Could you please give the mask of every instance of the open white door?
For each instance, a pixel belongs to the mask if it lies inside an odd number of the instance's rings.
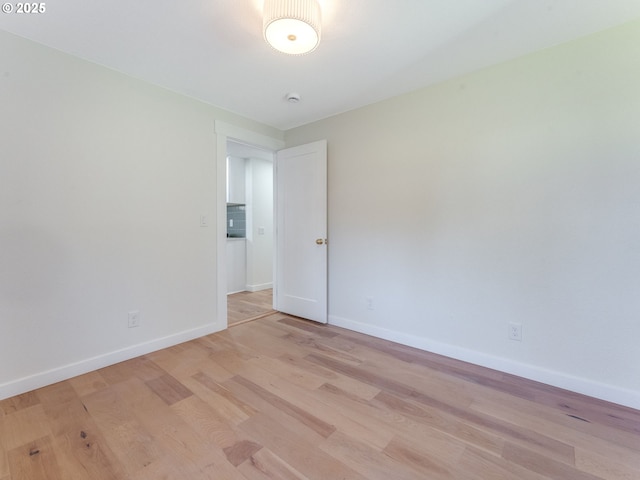
[[[274,173],[275,177],[276,256],[275,265],[274,308],[282,312],[323,323],[327,323],[327,141],[323,140],[308,144],[278,151],[276,157]]]

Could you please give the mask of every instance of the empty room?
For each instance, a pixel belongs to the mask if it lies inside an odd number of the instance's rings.
[[[0,18],[0,480],[315,479],[515,479],[628,480],[640,478],[640,4],[635,0],[348,0],[155,0],[94,2],[59,0],[33,3],[3,2]]]

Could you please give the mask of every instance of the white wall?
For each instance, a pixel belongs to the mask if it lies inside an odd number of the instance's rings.
[[[289,147],[326,137],[329,147],[329,270],[330,322],[640,408],[640,114],[640,23],[636,22],[409,94],[286,132],[285,139]],[[507,340],[508,322],[523,324],[523,342]],[[367,309],[365,297],[373,297],[373,310]]]
[[[274,215],[273,208],[273,162],[264,159],[254,158],[248,158],[246,163],[247,221],[247,291],[257,291],[272,288],[273,276],[273,250],[274,232],[273,219]]]
[[[218,150],[213,124],[220,120],[263,135],[282,138],[281,132],[0,31],[0,362],[0,398],[226,327],[217,298],[216,256],[217,242],[224,231],[217,232],[217,188],[216,157]],[[127,329],[127,311],[140,310],[141,327]],[[209,216],[209,227],[199,227],[201,213]]]

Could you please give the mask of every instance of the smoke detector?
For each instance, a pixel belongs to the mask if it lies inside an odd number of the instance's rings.
[[[286,96],[286,100],[290,103],[296,103],[300,102],[301,98],[299,94],[297,93],[295,93],[291,92],[293,93],[288,93]]]

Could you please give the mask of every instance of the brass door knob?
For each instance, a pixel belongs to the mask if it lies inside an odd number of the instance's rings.
[[[315,243],[319,245],[322,245],[324,242],[324,240],[320,238],[316,239]]]

